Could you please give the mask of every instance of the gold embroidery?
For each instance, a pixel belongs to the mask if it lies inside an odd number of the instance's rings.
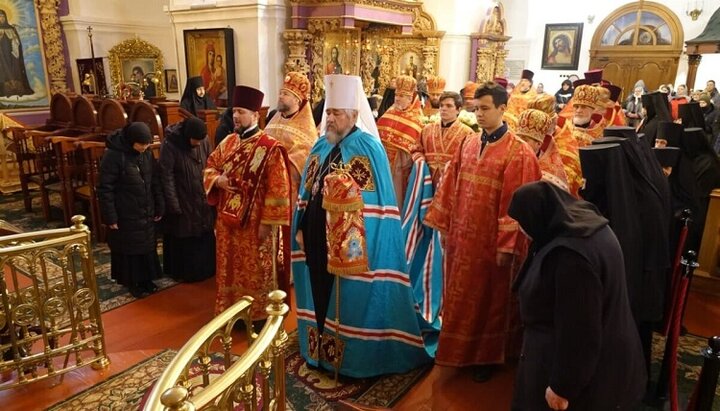
[[[461,172],[459,177],[463,180],[482,185],[490,186],[494,189],[502,189],[502,184],[500,181],[486,177],[476,175],[466,172]]]
[[[315,361],[319,361],[319,355],[320,337],[317,328],[307,325],[308,343],[308,356]]]
[[[250,166],[250,171],[253,173],[257,172],[258,167],[261,165],[266,153],[267,149],[264,147],[258,147],[255,153]]]
[[[286,206],[290,205],[290,201],[289,198],[269,198],[264,201],[265,206]]]
[[[310,156],[305,179],[305,190],[309,192],[312,188],[312,185],[315,180],[316,176],[319,166],[319,156],[317,155]]]
[[[375,191],[374,177],[372,172],[372,168],[368,157],[362,156],[356,156],[349,161],[350,173],[354,180],[363,191]]]

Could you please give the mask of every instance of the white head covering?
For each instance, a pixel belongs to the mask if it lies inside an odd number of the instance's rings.
[[[332,75],[326,75],[324,79],[325,95],[325,102],[320,129],[320,134],[324,136],[326,129],[326,111],[328,108],[333,109],[343,109],[358,110],[358,116],[355,126],[379,139],[379,134],[372,111],[365,95],[361,80],[359,76],[334,74]]]

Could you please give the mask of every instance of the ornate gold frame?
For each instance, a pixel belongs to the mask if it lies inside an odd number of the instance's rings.
[[[418,63],[417,74],[418,79],[437,73],[439,61],[439,41],[441,37],[435,31],[415,33],[409,36],[401,34],[398,27],[371,27],[363,33],[362,64],[363,69],[361,74],[366,93],[370,93],[373,88],[374,79],[372,74],[376,67],[373,61],[375,54],[380,56],[379,72],[379,84],[378,91],[381,95],[393,78],[404,73],[401,67],[403,57],[412,52],[421,59]]]
[[[163,76],[163,56],[161,50],[152,44],[137,37],[132,38],[119,43],[110,49],[108,53],[112,89],[116,91],[116,95],[121,95],[120,90],[123,85],[122,63],[124,60],[141,59],[153,59],[153,72],[158,80],[155,84],[156,92],[157,96],[165,96]]]
[[[400,26],[380,24],[370,24],[366,26],[352,29],[343,29],[340,18],[318,19],[310,19],[308,23],[307,35],[301,30],[287,30],[284,35],[288,43],[289,53],[285,68],[287,72],[291,70],[310,71],[313,76],[312,94],[311,99],[316,102],[323,98],[324,54],[327,33],[352,32],[360,29],[361,39],[358,45],[352,44],[353,49],[359,51],[361,77],[367,94],[371,94],[374,88],[373,72],[376,67],[375,57],[380,56],[379,67],[379,86],[377,91],[381,94],[393,78],[401,74],[399,67],[400,61],[406,53],[413,52],[422,59],[422,66],[418,67],[418,78],[437,73],[439,64],[439,45],[444,32],[435,30],[436,24],[432,17],[417,6],[413,7],[413,31],[411,35],[402,34]],[[308,68],[301,58],[305,43],[309,47],[311,57]]]

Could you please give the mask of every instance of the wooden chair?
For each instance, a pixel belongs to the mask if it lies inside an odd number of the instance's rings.
[[[82,96],[77,96],[72,105],[73,119],[71,127],[72,130],[81,131],[85,133],[95,133],[99,131],[98,118],[98,114],[91,100],[86,97],[81,95]]]
[[[47,175],[48,166],[54,165],[54,161],[47,161],[41,147],[40,152],[36,152],[34,142],[35,136],[48,135],[59,133],[68,132],[73,120],[73,101],[77,96],[70,94],[57,93],[52,96],[50,104],[50,117],[44,125],[32,127],[8,127],[4,132],[11,136],[14,151],[18,165],[20,182],[23,195],[24,206],[26,211],[32,211],[30,189],[30,184],[34,183],[40,186],[48,179],[52,180],[51,176]]]
[[[70,218],[75,214],[75,203],[76,199],[81,199],[88,203],[91,213],[92,213],[91,191],[88,183],[86,165],[83,153],[78,147],[77,143],[84,141],[97,141],[104,142],[104,135],[98,134],[90,134],[80,137],[76,137],[54,136],[49,138],[55,152],[58,174],[60,181],[60,188],[61,198],[64,220],[67,225],[71,224]]]
[[[128,116],[123,106],[119,101],[112,99],[104,99],[98,110],[98,119],[100,132],[106,135],[110,134],[114,131],[125,126],[128,121]]]
[[[33,146],[24,148],[23,151],[27,150],[27,154],[18,157],[19,164],[25,169],[25,175],[21,177],[21,184],[24,190],[28,187],[28,183],[32,182],[38,186],[41,196],[41,204],[44,217],[48,222],[51,218],[49,197],[51,192],[61,192],[60,179],[57,170],[57,163],[54,149],[51,143],[44,134],[39,134],[27,133],[27,138],[17,141],[23,145],[30,144]],[[28,200],[30,201],[29,195],[26,198],[26,209],[29,210]]]
[[[149,103],[145,101],[138,101],[133,104],[129,119],[130,122],[143,122],[149,125],[155,141],[161,141],[164,139],[163,126],[159,115],[155,108]]]
[[[88,196],[89,198],[92,230],[98,242],[105,242],[106,236],[106,229],[101,220],[99,202],[97,195],[97,187],[99,179],[99,170],[101,161],[106,149],[105,143],[101,142],[87,141],[75,142],[81,151],[82,151],[87,175]]]
[[[160,157],[161,143],[157,142],[153,142],[148,148],[148,150],[151,150],[153,157],[158,162]]]

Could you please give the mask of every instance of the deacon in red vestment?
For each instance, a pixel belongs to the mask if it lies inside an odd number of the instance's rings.
[[[467,136],[474,134],[473,130],[458,120],[458,116],[463,105],[462,97],[458,93],[452,92],[443,92],[439,98],[439,107],[440,121],[428,124],[424,127],[421,137],[422,146],[432,177],[433,187],[436,188],[447,164],[453,157]]]
[[[236,86],[233,97],[234,119],[238,131],[225,138],[209,157],[204,174],[204,187],[210,204],[217,206],[216,233],[217,240],[216,257],[216,279],[218,288],[215,307],[216,316],[247,294],[255,299],[251,313],[253,321],[260,321],[266,318],[265,308],[268,303],[267,293],[277,288],[288,290],[289,276],[288,265],[279,257],[289,258],[289,236],[275,235],[278,226],[289,226],[292,209],[290,196],[291,186],[287,152],[281,143],[263,133],[258,127],[259,110],[264,96],[261,91],[246,86]],[[277,278],[273,272],[273,268],[277,269]]]
[[[481,365],[474,370],[476,381],[484,381],[490,378],[493,364],[501,364],[519,351],[519,327],[517,303],[510,291],[513,279],[526,255],[527,239],[520,231],[517,222],[507,215],[508,206],[515,189],[528,182],[539,180],[541,176],[538,160],[530,147],[512,133],[502,121],[508,98],[506,90],[492,81],[477,88],[475,96],[476,117],[483,130],[482,135],[468,136],[448,166],[424,222],[429,226],[440,230],[446,237],[447,278],[444,296],[443,324],[436,359],[436,364],[450,366],[464,366]]]
[[[402,207],[409,178],[413,163],[412,154],[420,149],[420,137],[423,127],[421,119],[422,113],[416,93],[417,82],[412,76],[400,75],[396,80],[395,102],[393,106],[384,113],[377,123],[377,127],[380,134],[381,141],[387,152],[398,204]]]

